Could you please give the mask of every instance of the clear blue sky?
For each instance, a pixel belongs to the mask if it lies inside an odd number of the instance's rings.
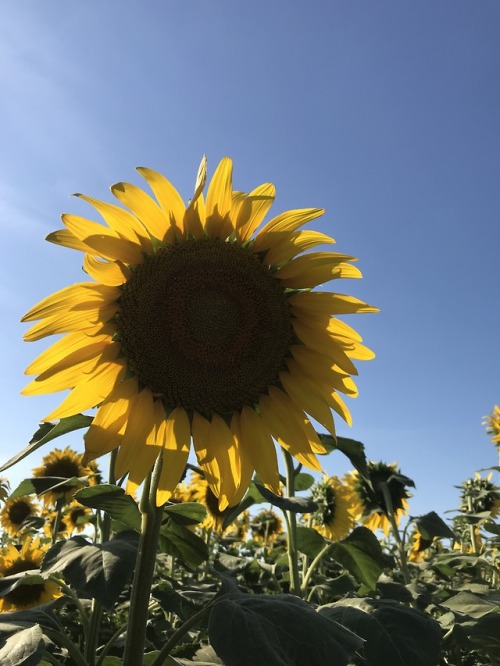
[[[134,166],[146,165],[165,173],[188,199],[202,153],[206,153],[212,170],[224,154],[235,160],[235,187],[247,191],[268,180],[277,186],[275,213],[295,207],[324,207],[327,211],[317,228],[336,237],[337,251],[358,256],[364,280],[342,280],[337,287],[382,308],[379,314],[346,317],[378,355],[374,361],[359,364],[359,398],[349,402],[355,423],[351,429],[339,422],[338,433],[364,441],[370,459],[398,462],[403,472],[414,479],[418,488],[411,503],[412,514],[456,508],[459,494],[454,487],[478,469],[496,464],[496,454],[480,421],[500,399],[499,307],[500,175],[500,2],[496,0],[314,0],[310,2],[215,0],[179,0],[52,2],[6,3],[0,11],[0,228],[3,369],[0,456],[2,462],[27,444],[40,419],[57,405],[61,396],[21,397],[25,368],[47,343],[23,343],[20,318],[36,301],[69,283],[82,280],[81,254],[43,242],[47,233],[60,227],[61,212],[90,214],[71,194],[76,191],[111,201],[108,186],[119,180],[140,183]],[[7,473],[15,484],[38,463],[50,445]],[[326,460],[329,473],[343,473],[349,467],[339,454]],[[79,435],[62,438],[57,444],[81,447]]]

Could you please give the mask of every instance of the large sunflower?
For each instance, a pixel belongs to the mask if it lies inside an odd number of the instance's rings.
[[[12,536],[17,536],[23,528],[23,524],[28,518],[38,516],[39,514],[39,507],[35,500],[28,496],[23,496],[12,499],[8,499],[0,512],[0,524],[7,533]]]
[[[34,539],[26,538],[19,550],[12,545],[8,545],[0,551],[0,577],[12,576],[27,571],[39,569],[44,555],[49,546],[40,546],[39,538]],[[0,598],[0,612],[20,610],[44,604],[61,595],[60,586],[50,581],[45,581],[44,583],[19,585],[5,595]]]
[[[491,413],[484,417],[483,423],[486,427],[486,433],[491,437],[491,441],[495,444],[500,454],[500,407],[497,405],[495,405]]]
[[[409,507],[408,500],[410,496],[407,490],[406,484],[398,469],[396,463],[388,464],[381,462],[376,463],[370,460],[367,467],[369,481],[356,471],[351,472],[346,475],[345,481],[351,492],[351,505],[355,519],[361,521],[365,526],[373,531],[381,528],[387,536],[391,527],[387,516],[388,512],[381,484],[387,484],[396,523],[398,526],[402,517],[406,515]]]
[[[83,455],[68,447],[62,450],[57,448],[43,457],[41,465],[33,469],[33,475],[38,478],[49,477],[58,477],[62,479],[68,479],[76,478],[85,479],[89,485],[96,485],[100,477],[96,462],[90,461],[85,464],[82,461]],[[71,501],[74,494],[79,488],[74,485],[62,483],[52,490],[46,491],[41,497],[45,506],[54,506],[58,500],[63,499],[67,502]]]
[[[337,541],[343,538],[350,532],[354,525],[353,506],[352,494],[348,486],[344,485],[339,478],[335,476],[329,477],[325,476],[322,482],[316,483],[312,488],[312,499],[318,504],[318,508],[312,517],[312,522],[315,529],[329,539]]]
[[[40,320],[24,336],[29,342],[53,334],[66,334],[36,359],[25,372],[39,376],[22,391],[28,396],[70,389],[70,393],[45,420],[60,419],[99,406],[85,439],[87,462],[119,447],[115,471],[119,478],[129,473],[127,490],[133,494],[162,452],[163,462],[156,502],[161,506],[172,494],[186,465],[192,438],[195,454],[222,511],[242,498],[254,469],[269,488],[279,491],[278,463],[273,439],[313,471],[321,468],[316,455],[325,451],[307,416],[312,417],[334,434],[333,409],[350,423],[350,413],[339,394],[356,395],[354,359],[372,359],[373,353],[360,343],[361,337],[336,315],[377,311],[358,299],[342,294],[310,291],[315,287],[334,278],[360,278],[352,256],[324,251],[302,252],[334,240],[322,233],[300,229],[304,224],[324,214],[321,208],[290,210],[273,218],[257,231],[274,199],[274,185],[263,184],[248,194],[232,190],[232,161],[225,157],[219,164],[203,198],[207,162],[202,160],[193,197],[187,207],[167,178],[148,168],[138,168],[157,200],[128,182],[110,188],[124,208],[78,194],[102,216],[104,225],[76,215],[63,214],[64,229],[48,235],[49,241],[84,252],[83,266],[91,280],[71,285],[41,301],[24,316],[24,321]]]

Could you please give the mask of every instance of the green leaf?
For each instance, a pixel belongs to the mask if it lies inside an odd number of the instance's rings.
[[[284,511],[289,511],[295,513],[312,513],[318,509],[317,503],[310,499],[299,497],[281,497],[275,494],[264,486],[256,483],[255,486],[263,497],[272,504]]]
[[[430,617],[415,609],[391,600],[361,599],[346,599],[339,602],[320,607],[317,612],[338,622],[366,640],[363,652],[368,666],[436,666],[440,659],[442,634],[439,624]]]
[[[140,532],[141,526],[141,515],[137,505],[131,496],[126,494],[123,488],[112,484],[102,484],[81,489],[75,494],[75,498],[82,504],[88,507],[104,511],[114,519],[135,530]]]
[[[241,502],[234,507],[230,507],[226,510],[223,521],[222,526],[223,531],[236,520],[237,517],[255,503],[254,497],[249,493],[248,493]],[[262,497],[259,492],[260,501],[264,501]]]
[[[337,449],[347,456],[353,466],[363,477],[367,477],[367,462],[363,443],[356,440],[339,436],[335,439],[330,434],[319,433],[320,440],[327,450],[327,453]]]
[[[431,540],[435,537],[444,538],[455,538],[455,534],[445,522],[440,517],[436,512],[432,511],[424,515],[416,517],[415,522],[421,535],[426,539]]]
[[[488,521],[488,522],[483,523],[482,528],[486,531],[490,533],[495,535],[500,536],[500,525],[497,524],[492,521]]]
[[[45,578],[39,574],[38,570],[35,569],[30,571],[32,572],[27,571],[0,578],[0,597],[7,595],[15,589],[24,585],[43,585],[45,582]],[[2,618],[3,620],[3,613]]]
[[[194,502],[184,502],[176,504],[165,505],[164,512],[175,522],[182,525],[192,525],[201,523],[206,518],[207,512],[206,506],[200,503]]]
[[[78,414],[73,416],[61,419],[57,424],[49,423],[42,423],[31,439],[27,447],[13,457],[0,467],[0,472],[4,471],[20,461],[40,447],[58,437],[81,428],[88,427],[94,418],[82,414]]]
[[[500,609],[498,603],[488,601],[476,595],[466,591],[462,591],[445,601],[441,602],[441,605],[453,611],[476,619],[492,612],[498,612]]]
[[[136,563],[138,536],[134,531],[121,532],[112,539],[101,544],[91,544],[83,536],[75,536],[68,540],[59,542],[52,546],[46,554],[42,564],[42,572],[49,574],[58,572],[63,573],[68,582],[84,595],[94,598],[102,604],[105,608],[110,609],[117,600],[132,574]]]
[[[319,553],[327,544],[324,538],[315,530],[313,528],[298,526],[297,529],[297,547],[299,551],[312,558],[316,557]]]
[[[313,485],[315,481],[314,477],[310,474],[301,472],[294,477],[294,487],[297,492],[304,491],[308,490]]]
[[[30,627],[36,624],[40,625],[44,629],[52,629],[60,632],[62,628],[56,617],[52,613],[52,608],[56,605],[52,602],[48,604],[44,604],[32,609],[10,612],[5,612],[0,614],[0,637],[4,634],[8,634],[17,631],[21,628]]]
[[[38,666],[45,648],[43,640],[43,633],[40,625],[36,625],[21,630],[9,637],[0,648],[0,663],[3,666]]]
[[[175,557],[181,561],[192,570],[196,569],[200,564],[208,559],[208,547],[204,540],[182,525],[178,524],[171,520],[169,520],[166,525],[162,526],[160,534],[160,546],[161,550]]]
[[[379,541],[371,531],[364,527],[357,527],[352,531],[350,535],[343,540],[333,544],[329,552],[331,556],[359,581],[367,585],[369,589],[375,590],[377,581],[387,563],[387,558],[383,552]]]
[[[209,636],[211,644],[226,666],[254,666],[259,663],[268,666],[323,666],[328,663],[337,666],[347,666],[351,657],[362,645],[363,641],[337,623],[317,613],[305,602],[291,595],[251,595],[234,593],[221,598],[212,609],[209,620]]]
[[[42,495],[49,491],[56,491],[59,487],[62,492],[68,488],[82,488],[86,486],[86,482],[77,477],[66,478],[64,477],[35,477],[23,480],[10,496],[10,500],[32,494]]]

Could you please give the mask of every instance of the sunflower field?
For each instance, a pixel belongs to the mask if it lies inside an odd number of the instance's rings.
[[[371,460],[364,443],[337,435],[334,416],[352,424],[345,398],[357,396],[355,362],[375,357],[356,331],[339,316],[379,311],[356,297],[322,289],[325,281],[362,277],[352,255],[315,249],[335,242],[330,236],[301,228],[325,212],[317,208],[289,210],[264,221],[274,201],[274,186],[267,182],[248,193],[233,189],[233,161],[224,157],[207,186],[207,162],[203,157],[188,204],[164,176],[146,167],[138,170],[152,192],[121,182],[110,188],[120,206],[78,194],[102,218],[100,222],[67,213],[62,216],[64,228],[49,234],[48,241],[82,253],[87,281],[67,286],[36,304],[22,319],[31,326],[24,336],[27,342],[58,336],[25,370],[35,377],[22,392],[29,396],[65,391],[62,403],[43,419],[28,445],[1,467],[2,473],[37,451],[44,454],[30,476],[13,489],[5,476],[0,483],[0,664],[7,666],[225,666],[475,666],[500,664],[500,524],[500,490],[492,480],[499,467],[473,472],[459,487],[459,506],[448,521],[433,511],[415,517],[410,508],[416,483],[393,462]],[[498,449],[500,442],[500,410],[497,405],[485,419],[486,433]],[[346,456],[352,469],[342,477],[325,474],[332,456]],[[55,439],[84,431],[82,444],[45,451]],[[103,455],[109,463],[105,472],[99,467]]]

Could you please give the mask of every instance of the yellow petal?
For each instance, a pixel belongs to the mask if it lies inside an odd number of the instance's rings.
[[[268,234],[270,248],[265,257],[266,263],[277,265],[290,260],[300,253],[322,244],[331,244],[336,243],[334,239],[322,233],[313,231],[298,231],[296,232],[272,232]]]
[[[46,240],[52,243],[74,249],[84,252],[88,252],[92,249],[67,229],[62,229],[50,233],[46,238]]]
[[[117,311],[119,307],[117,303],[113,303],[99,308],[93,308],[86,311],[70,311],[62,315],[54,315],[45,319],[31,327],[23,336],[24,341],[34,341],[49,335],[89,329],[94,329],[97,324],[102,322],[103,327]]]
[[[279,471],[275,446],[270,433],[262,421],[261,416],[250,407],[245,405],[241,411],[240,423],[242,444],[246,451],[247,455],[258,475],[264,484],[278,495],[280,491]]]
[[[102,285],[97,285],[91,281],[86,283],[79,283],[68,286],[50,295],[31,308],[21,320],[23,322],[45,318],[66,311],[70,308],[77,310],[84,310],[87,304],[94,306],[99,306],[117,300],[121,294],[119,290]]]
[[[206,225],[209,236],[218,235],[217,231],[225,218],[230,215],[232,204],[232,162],[230,158],[224,157],[220,162],[216,169],[208,188],[207,193],[206,207],[207,225]]]
[[[275,188],[273,184],[269,183],[265,183],[252,191],[242,200],[235,218],[238,238],[243,242],[249,239],[261,223],[274,201],[275,197]]]
[[[84,258],[84,271],[97,281],[105,285],[112,286],[119,286],[127,282],[131,275],[131,271],[129,267],[121,262],[100,260],[87,253]]]
[[[91,372],[94,368],[98,360],[98,354],[94,354],[92,358],[75,363],[70,367],[64,368],[58,371],[51,369],[43,373],[38,377],[27,385],[21,392],[22,395],[40,395],[74,388],[82,379],[83,375]]]
[[[361,272],[357,268],[346,262],[356,259],[350,256],[327,252],[318,252],[316,253],[309,253],[296,258],[287,263],[276,271],[276,276],[283,280],[287,288],[311,288],[335,278],[361,278]]]
[[[119,260],[129,264],[138,264],[143,262],[143,256],[140,246],[130,241],[120,237],[116,232],[102,225],[82,217],[74,215],[63,214],[62,219],[65,225],[70,232],[94,251],[93,253],[112,260]]]
[[[122,363],[114,361],[100,363],[91,375],[85,377],[84,381],[78,384],[63,401],[60,406],[45,418],[44,421],[48,421],[65,418],[85,411],[100,404],[112,391],[117,382],[122,378],[125,372],[126,368]]]
[[[188,416],[183,408],[177,407],[166,417],[160,413],[156,415],[157,423],[160,422],[158,443],[163,446],[163,460],[156,500],[157,506],[161,506],[170,498],[181,478],[186,466],[190,449],[191,435],[191,428]],[[163,409],[159,401],[155,404],[156,410]]]
[[[268,236],[272,231],[274,235],[279,232],[290,232],[295,231],[304,224],[324,214],[324,209],[312,208],[306,209],[297,209],[284,212],[280,214],[268,222],[260,231],[255,239],[254,249],[258,252],[269,248],[268,244],[269,240]]]
[[[146,228],[152,236],[161,241],[163,240],[170,226],[170,221],[165,213],[151,197],[141,189],[130,183],[121,182],[112,186],[111,190],[114,196],[123,204],[133,212]]]
[[[138,393],[137,379],[133,377],[118,384],[98,409],[93,421],[84,437],[85,443],[85,458],[86,462],[111,451],[121,443],[130,410],[131,401]]]
[[[304,292],[290,296],[289,301],[293,308],[310,314],[326,314],[331,315],[357,313],[378,312],[378,308],[373,307],[354,297],[343,294],[324,292]]]
[[[186,208],[182,198],[174,186],[164,176],[153,170],[143,167],[138,167],[138,171],[146,180],[149,184],[154,194],[171,225],[177,229],[181,236],[183,232],[183,223]]]
[[[133,464],[130,469],[125,492],[135,498],[137,490],[153,467],[157,458],[162,452],[161,446],[144,446],[139,456],[135,457]]]
[[[229,506],[235,503],[233,499],[241,482],[241,461],[233,433],[222,418],[218,414],[214,414],[210,423],[210,448],[212,453],[213,459],[218,468],[217,472],[219,477],[214,487],[211,486],[214,493],[219,499],[219,510],[222,511]],[[211,471],[213,476],[215,471],[214,467]],[[211,466],[211,462],[205,464]],[[215,490],[219,490],[218,494]]]
[[[211,457],[210,444],[210,434],[211,430],[209,421],[197,412],[195,411],[192,418],[192,433],[193,443],[198,462],[202,465]]]
[[[317,397],[313,380],[305,381],[297,381],[292,374],[285,372],[280,372],[280,379],[284,389],[294,402],[307,412],[310,416],[324,426],[329,433],[334,437],[336,436],[334,420],[329,405],[323,400]]]
[[[240,478],[230,502],[230,506],[234,506],[240,502],[247,491],[254,471],[254,467],[248,455],[248,449],[245,447],[241,431],[240,418],[240,414],[236,411],[232,416],[230,428],[236,443],[235,453],[239,458],[238,466],[240,470]]]
[[[204,232],[206,217],[205,204],[203,194],[200,194],[196,199],[189,204],[184,219],[184,227],[186,234],[196,239],[202,238]]]
[[[40,354],[25,370],[25,374],[40,374],[51,368],[68,365],[67,358],[71,364],[74,359],[73,354],[87,348],[95,343],[105,341],[111,342],[110,331],[103,332],[103,335],[91,336],[79,331],[68,334],[58,340]]]
[[[76,194],[76,196],[86,201],[96,209],[108,225],[112,229],[121,237],[130,241],[135,244],[139,245],[146,253],[151,253],[153,249],[151,240],[144,225],[133,215],[128,211],[115,205],[100,201],[82,194]]]
[[[348,356],[332,338],[323,330],[310,326],[302,320],[293,319],[293,327],[297,335],[304,344],[327,357],[331,361],[331,365],[336,364],[347,373],[353,375],[357,375],[358,371]]]
[[[329,359],[323,355],[309,348],[302,345],[291,345],[290,350],[294,358],[305,374],[324,383],[331,388],[347,394],[353,397],[357,395],[357,389],[351,377],[337,366],[330,363]]]
[[[138,460],[143,456],[147,440],[155,426],[155,417],[152,394],[149,389],[145,388],[130,400],[130,409],[125,430],[117,456],[115,466],[115,473],[118,478],[123,476],[136,465]]]

